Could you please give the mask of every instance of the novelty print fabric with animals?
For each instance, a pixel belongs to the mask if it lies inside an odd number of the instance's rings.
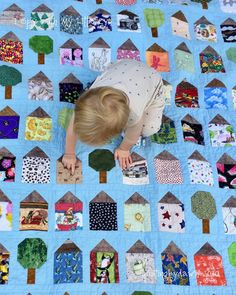
[[[236,3],[231,0],[68,0],[61,1],[44,0],[0,0],[0,7],[0,295],[121,295],[166,295],[201,294],[234,295],[236,287],[236,118]],[[113,151],[123,137],[115,138],[105,146],[97,148],[78,143],[76,168],[73,176],[63,167],[62,160],[64,149],[65,132],[72,114],[75,101],[113,61],[126,58],[141,60],[163,76],[165,108],[160,131],[147,138],[141,138],[131,152],[133,163],[128,169],[122,171],[114,160]]]

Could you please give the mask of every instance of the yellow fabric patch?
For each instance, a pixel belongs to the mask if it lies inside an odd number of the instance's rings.
[[[51,118],[45,118],[31,117],[27,117],[26,120],[26,121],[25,140],[32,140],[41,141],[45,140],[49,141],[51,140],[52,120]]]

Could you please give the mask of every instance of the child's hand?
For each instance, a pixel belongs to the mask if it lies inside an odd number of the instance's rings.
[[[71,175],[74,175],[75,170],[75,166],[77,159],[76,160],[76,155],[74,154],[64,154],[63,158],[62,159],[62,163],[64,167],[70,170],[71,170]]]
[[[131,158],[129,150],[123,150],[118,148],[115,150],[114,157],[115,155],[115,160],[118,160],[119,162],[119,164],[122,169],[126,169],[129,168],[130,164],[132,164],[132,158]]]

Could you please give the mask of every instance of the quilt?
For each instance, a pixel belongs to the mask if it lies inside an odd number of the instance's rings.
[[[236,283],[236,109],[236,2],[232,0],[46,0],[0,0],[0,295],[175,295],[236,295]],[[163,77],[165,106],[160,131],[147,138],[142,138],[132,149],[132,166],[122,171],[114,160],[113,152],[122,137],[115,138],[105,146],[97,148],[78,143],[75,172],[73,176],[63,167],[62,160],[66,131],[75,103],[96,78],[113,61],[124,58],[140,60],[160,73]]]

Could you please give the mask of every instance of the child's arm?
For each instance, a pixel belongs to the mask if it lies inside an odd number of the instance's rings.
[[[132,159],[130,155],[130,150],[137,142],[142,132],[143,126],[143,118],[141,118],[136,124],[132,126],[127,128],[125,131],[125,135],[123,140],[120,145],[115,151],[115,159],[119,160],[119,165],[124,169],[129,167],[132,162]]]
[[[73,127],[74,123],[74,112],[73,114],[69,124],[68,129],[67,127],[65,146],[65,152],[63,157],[62,160],[63,166],[70,170],[71,170],[71,174],[73,175],[75,170],[76,158],[75,149],[78,138],[76,134],[75,135]]]

